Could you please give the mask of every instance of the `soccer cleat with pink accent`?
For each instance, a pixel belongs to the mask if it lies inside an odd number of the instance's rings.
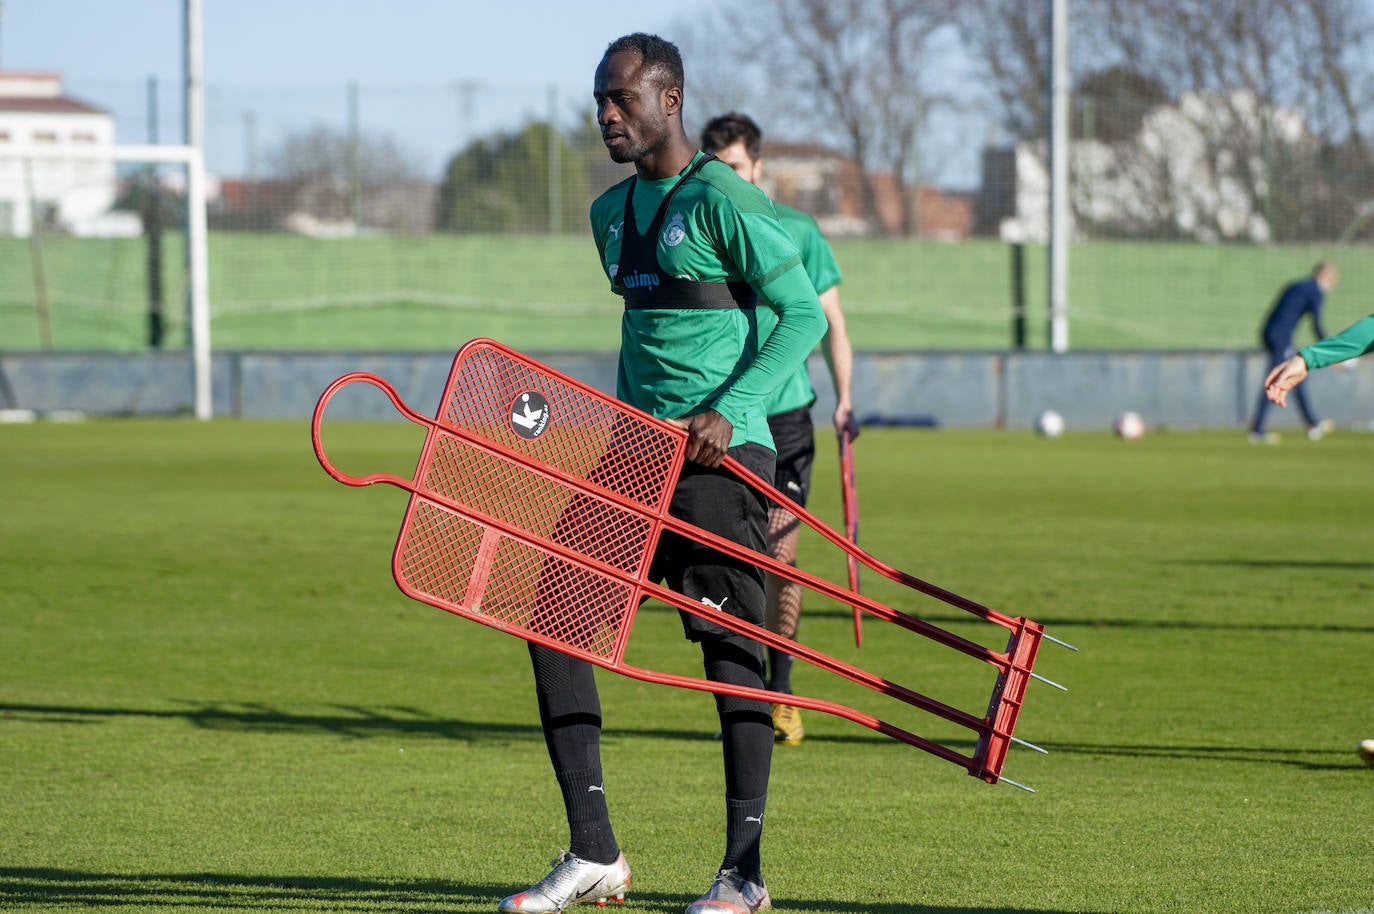
[[[553,869],[540,881],[526,890],[504,898],[499,905],[500,912],[520,912],[524,914],[557,914],[569,906],[582,903],[593,903],[599,907],[605,906],[610,899],[622,903],[631,883],[631,871],[622,852],[611,864],[600,864],[579,858],[566,851],[552,862]]]
[[[719,871],[709,891],[686,908],[686,914],[750,914],[771,908],[771,901],[766,887],[761,881],[756,883],[740,875],[736,867]]]

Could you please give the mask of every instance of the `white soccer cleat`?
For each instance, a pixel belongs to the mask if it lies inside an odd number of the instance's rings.
[[[761,882],[755,883],[744,877],[734,868],[719,871],[709,891],[686,908],[686,914],[750,914],[771,908],[771,901],[766,886]]]
[[[552,862],[553,869],[540,881],[526,890],[504,898],[499,905],[499,911],[527,914],[557,914],[571,905],[589,902],[604,907],[610,899],[622,903],[631,883],[631,871],[622,852],[611,864],[600,864],[578,858],[570,853],[564,852]]]

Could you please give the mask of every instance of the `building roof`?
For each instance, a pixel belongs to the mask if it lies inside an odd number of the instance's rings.
[[[51,114],[107,114],[104,110],[63,94],[61,84],[60,75],[54,72],[0,70],[0,112]]]
[[[105,110],[70,97],[61,96],[53,97],[9,97],[0,95],[0,112],[23,113],[88,114],[106,114]]]

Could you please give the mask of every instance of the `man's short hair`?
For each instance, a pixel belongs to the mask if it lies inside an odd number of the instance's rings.
[[[701,137],[701,146],[705,151],[714,152],[727,148],[738,142],[743,142],[747,154],[751,160],[757,161],[761,156],[762,132],[756,123],[746,115],[735,111],[711,119],[703,129]]]
[[[608,57],[616,53],[629,51],[639,54],[647,73],[659,89],[684,88],[684,70],[681,55],[676,45],[656,35],[639,32],[623,36],[610,43],[602,57]]]

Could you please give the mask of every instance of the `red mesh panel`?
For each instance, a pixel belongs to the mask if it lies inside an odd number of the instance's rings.
[[[447,510],[424,501],[415,500],[408,516],[409,522],[397,547],[396,567],[398,575],[417,591],[431,596],[445,604],[457,606],[464,603],[473,572],[483,534],[483,528]]]
[[[396,572],[399,583],[415,597],[498,628],[537,635],[614,662],[618,659],[617,647],[631,620],[636,588],[606,576],[467,520],[447,508],[416,499],[397,549]]]
[[[622,630],[633,618],[635,588],[588,569],[571,564],[544,551],[512,540],[503,540],[491,568],[483,611],[495,617],[508,619],[528,631],[573,648],[613,660],[618,659],[615,652]]]
[[[478,433],[499,445],[551,465],[656,510],[671,493],[668,476],[672,469],[678,439],[604,397],[580,390],[550,376],[535,365],[517,361],[499,350],[476,345],[455,365],[438,419],[441,424]],[[540,435],[530,438],[518,434],[512,422],[512,409],[523,394],[532,392],[539,394],[550,406],[547,425]],[[607,454],[617,455],[620,459],[607,461]]]
[[[535,635],[571,649],[615,661],[638,598],[637,588],[584,563],[589,558],[636,579],[647,572],[655,514],[671,495],[681,440],[602,395],[578,388],[500,350],[479,345],[467,348],[455,364],[424,460],[418,470],[416,494],[398,540],[394,565],[398,582],[414,596],[498,628]]]
[[[526,532],[531,538],[546,539],[633,574],[644,559],[651,526],[649,519],[594,496],[581,493],[561,480],[555,480],[448,434],[437,432],[432,455],[421,480],[422,490],[463,507],[473,509]],[[619,464],[622,460],[614,455],[609,462]]]

